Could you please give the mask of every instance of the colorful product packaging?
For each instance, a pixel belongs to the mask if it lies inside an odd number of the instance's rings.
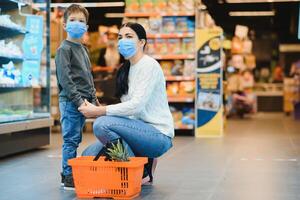
[[[181,51],[181,40],[179,39],[171,38],[173,39],[168,39],[168,52],[171,54],[179,54],[183,53]]]

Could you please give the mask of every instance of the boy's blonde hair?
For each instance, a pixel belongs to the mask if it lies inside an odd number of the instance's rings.
[[[86,22],[88,22],[89,14],[88,10],[84,7],[80,5],[76,4],[73,4],[71,5],[65,10],[64,15],[64,22],[66,23],[68,19],[68,18],[72,13],[76,13],[80,12],[83,13],[86,19]]]

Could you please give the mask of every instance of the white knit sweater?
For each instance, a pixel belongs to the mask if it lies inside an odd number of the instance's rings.
[[[163,72],[158,62],[154,59],[149,56],[145,55],[135,64],[130,66],[129,77],[128,76],[129,83],[129,87],[128,94],[121,97],[121,103],[107,106],[106,111],[107,115],[111,115],[124,116],[132,118],[141,120],[152,125],[162,133],[170,137],[174,138],[174,127],[173,120],[168,104],[167,96],[166,91],[166,84]]]

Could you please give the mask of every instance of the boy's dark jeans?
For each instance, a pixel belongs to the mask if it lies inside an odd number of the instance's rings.
[[[60,111],[61,117],[60,121],[61,123],[61,127],[63,139],[62,154],[62,171],[63,175],[70,175],[72,172],[71,168],[68,164],[68,160],[76,157],[77,155],[77,149],[79,145],[79,144],[82,140],[82,130],[85,122],[85,118],[78,110],[77,106],[73,103],[70,101],[60,101],[59,104]]]

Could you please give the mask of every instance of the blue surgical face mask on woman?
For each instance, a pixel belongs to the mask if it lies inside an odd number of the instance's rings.
[[[125,57],[126,59],[130,58],[135,55],[137,51],[136,42],[134,40],[130,39],[128,39],[124,38],[124,39],[119,40],[118,45],[118,49],[121,55]]]
[[[84,22],[74,21],[68,21],[66,25],[66,31],[69,35],[71,38],[78,39],[82,37],[83,35],[87,30],[87,26]]]

